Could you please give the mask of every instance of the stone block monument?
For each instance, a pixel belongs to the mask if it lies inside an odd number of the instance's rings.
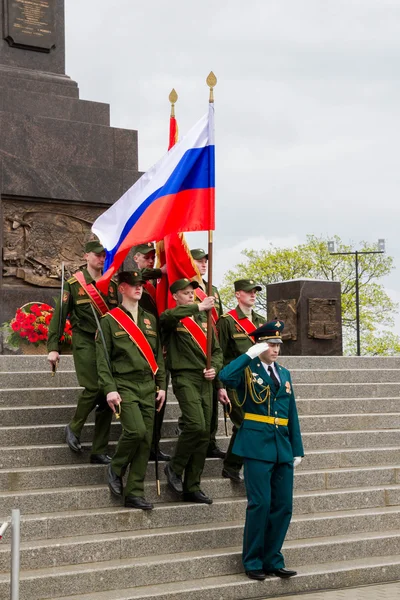
[[[3,35],[0,40],[0,210],[1,217],[0,323],[12,317],[17,307],[29,301],[51,301],[60,285],[60,263],[64,261],[67,274],[74,272],[82,263],[83,247],[89,236],[91,224],[99,214],[120,197],[138,178],[137,132],[110,127],[109,104],[80,100],[78,85],[65,74],[64,0],[0,0],[0,14]]]
[[[337,282],[314,280],[300,279],[276,283],[267,285],[267,307],[268,319],[282,319],[286,325],[283,334],[283,354],[288,355],[321,356],[337,355],[343,355],[342,340],[341,295],[341,284]]]

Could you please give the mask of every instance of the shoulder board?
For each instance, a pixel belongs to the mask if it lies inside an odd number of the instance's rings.
[[[67,283],[71,284],[77,282],[76,278],[74,276],[70,277],[67,281]]]
[[[220,318],[225,318],[231,316],[227,313],[223,313],[225,314],[222,314]]]

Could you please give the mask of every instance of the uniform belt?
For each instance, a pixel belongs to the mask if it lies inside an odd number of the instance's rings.
[[[244,419],[247,420],[251,420],[270,424],[283,426],[287,426],[289,421],[288,419],[281,418],[269,416],[260,415],[251,413],[245,413],[244,415]]]

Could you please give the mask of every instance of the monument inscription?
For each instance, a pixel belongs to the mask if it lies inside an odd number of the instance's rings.
[[[55,46],[56,38],[55,9],[55,0],[3,0],[4,30],[4,37],[11,46],[43,52],[49,52]]]

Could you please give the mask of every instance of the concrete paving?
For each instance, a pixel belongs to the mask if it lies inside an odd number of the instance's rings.
[[[273,598],[269,597],[268,600],[399,600],[400,596],[400,581],[395,583],[389,584],[366,586],[355,588],[339,590],[318,592],[307,594],[299,594],[282,597],[282,596]]]

